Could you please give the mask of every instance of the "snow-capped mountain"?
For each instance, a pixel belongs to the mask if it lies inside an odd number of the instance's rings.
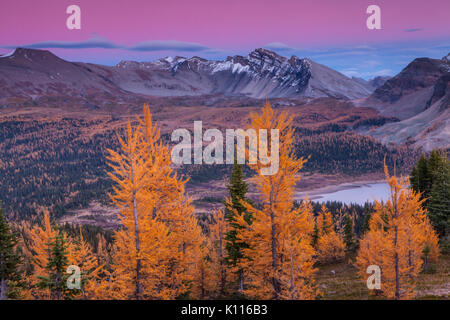
[[[295,56],[287,58],[265,49],[257,49],[244,56],[237,55],[221,61],[209,60],[198,57],[168,57],[150,62],[123,61],[115,66],[105,66],[87,63],[70,62],[57,57],[49,51],[19,48],[11,54],[0,58],[0,105],[8,105],[12,100],[31,105],[44,100],[53,101],[57,98],[61,101],[76,100],[83,104],[99,106],[111,101],[132,101],[147,96],[169,97],[182,96],[221,95],[245,96],[251,98],[294,98],[305,97],[312,98],[327,97],[343,99],[354,99],[369,96],[375,88],[369,82],[352,79],[325,66],[316,63],[306,58],[302,59]]]
[[[234,56],[222,61],[205,60],[199,57],[186,58],[182,57],[168,57],[152,62],[143,62],[123,61],[113,67],[102,67],[95,71],[108,77],[121,88],[128,91],[149,95],[168,96],[197,95],[218,93],[223,94],[242,94],[253,98],[278,97],[329,97],[353,99],[368,96],[374,89],[371,85],[362,83],[349,78],[338,72],[305,58],[301,59],[295,56],[287,58],[265,49],[257,49],[245,56]]]

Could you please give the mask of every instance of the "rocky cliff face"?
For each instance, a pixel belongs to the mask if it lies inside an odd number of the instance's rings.
[[[450,148],[450,66],[449,55],[441,59],[420,58],[413,61],[395,77],[389,80],[360,105],[373,107],[377,109],[384,115],[396,117],[402,121],[387,124],[368,133],[386,143],[408,143],[428,151],[437,148]]]
[[[448,56],[442,59],[419,58],[414,60],[397,75],[388,80],[371,95],[364,103],[367,106],[375,108],[385,115],[397,117],[402,120],[421,113],[429,107],[433,96],[440,93],[434,91],[442,87],[444,82],[450,71],[450,66]]]

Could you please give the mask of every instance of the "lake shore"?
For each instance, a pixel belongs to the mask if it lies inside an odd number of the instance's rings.
[[[307,198],[310,200],[315,200],[320,199],[322,195],[334,193],[341,191],[360,188],[365,187],[376,184],[384,183],[386,181],[383,179],[378,179],[376,180],[363,180],[351,182],[342,183],[337,185],[329,185],[305,191],[297,192],[294,196],[295,200],[299,200]]]

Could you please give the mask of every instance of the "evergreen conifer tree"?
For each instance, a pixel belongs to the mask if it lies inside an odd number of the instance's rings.
[[[248,223],[251,223],[251,218],[249,214],[245,212],[245,208],[241,201],[247,201],[246,194],[248,190],[248,186],[243,178],[243,164],[238,164],[236,158],[235,159],[230,181],[227,187],[229,191],[229,197],[225,204],[225,218],[229,224],[229,230],[225,236],[227,253],[226,262],[234,269],[242,257],[242,249],[248,247],[245,243],[239,241],[237,238],[238,231],[241,227],[235,223],[235,213],[244,214]],[[239,291],[242,292],[244,286],[243,271],[240,269],[236,269]]]
[[[412,170],[410,177],[410,185],[413,190],[421,193],[421,199],[424,199],[423,206],[427,211],[434,227],[441,237],[445,236],[448,232],[450,209],[449,199],[450,189],[449,177],[450,165],[446,154],[442,153],[438,150],[433,150],[428,159],[422,154],[416,165]]]
[[[430,192],[434,181],[434,180],[442,167],[443,164],[445,164],[446,156],[443,154],[438,150],[433,150],[427,160],[427,166],[429,174],[429,182]]]
[[[18,269],[21,260],[16,250],[16,246],[18,241],[16,237],[12,232],[0,207],[0,300],[14,297],[17,284],[20,284],[21,278]]]
[[[370,228],[370,224],[371,212],[369,204],[366,202],[364,206],[364,218],[362,234],[365,234]]]
[[[353,222],[350,216],[347,214],[345,219],[344,230],[344,242],[346,246],[347,251],[353,251],[355,248],[355,240],[354,242],[355,236],[353,230]]]
[[[68,264],[68,244],[62,232],[59,232],[52,240],[49,244],[48,249],[48,255],[49,257],[47,265],[45,267],[48,271],[48,277],[39,276],[40,281],[38,282],[38,286],[42,289],[49,289],[51,293],[52,298],[58,300],[70,298],[75,294],[75,290],[70,290],[67,286],[68,275],[66,272]]]
[[[450,166],[449,162],[445,157],[445,160],[441,161],[436,169],[433,180],[433,186],[431,192],[431,198],[427,206],[430,219],[434,227],[441,237],[444,237],[448,234],[450,225]]]
[[[422,154],[419,159],[416,165],[413,169],[410,176],[410,184],[413,190],[422,194],[421,200],[429,197],[431,190],[431,175],[428,166],[428,160],[424,154]]]
[[[314,226],[312,237],[312,246],[315,247],[316,247],[319,239],[319,229],[317,225],[317,223],[315,223]]]

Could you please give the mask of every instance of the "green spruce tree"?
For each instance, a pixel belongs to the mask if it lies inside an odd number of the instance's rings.
[[[429,173],[430,192],[437,174],[439,174],[443,165],[445,165],[446,160],[446,155],[442,153],[438,150],[433,150],[430,154],[430,155],[427,161],[427,165]]]
[[[62,299],[71,299],[76,290],[70,290],[67,286],[68,275],[66,272],[68,264],[68,253],[67,251],[68,245],[63,233],[61,231],[49,244],[48,255],[50,257],[46,266],[48,277],[39,276],[40,282],[39,280],[38,286],[42,289],[49,289],[53,299],[61,300]]]
[[[364,220],[362,228],[362,234],[365,234],[370,228],[370,220],[372,211],[368,202],[366,202],[364,206]]]
[[[243,213],[248,223],[251,223],[251,218],[249,214],[245,212],[245,207],[243,206],[241,201],[250,201],[245,197],[248,190],[248,186],[243,178],[243,165],[237,163],[236,158],[235,160],[229,184],[227,186],[229,193],[229,198],[231,201],[231,207],[225,204],[225,217],[229,224],[229,232],[225,235],[227,255],[225,259],[228,265],[235,268],[242,257],[242,249],[249,246],[245,243],[238,241],[237,237],[238,229],[241,227],[235,223],[235,212],[241,214]],[[244,288],[244,283],[243,270],[237,270],[238,287],[240,292],[242,292]]]
[[[428,160],[424,154],[422,154],[419,159],[416,165],[412,170],[410,177],[410,184],[413,190],[421,193],[422,199],[426,199],[430,196],[431,190],[431,174],[429,170],[428,164]]]
[[[433,174],[433,186],[431,192],[431,198],[427,206],[430,218],[436,231],[438,232],[441,238],[447,236],[449,232],[450,222],[450,164],[446,157],[440,159],[435,168]]]
[[[11,230],[2,211],[0,206],[0,300],[18,297],[17,296],[21,281],[21,276],[18,269],[21,261],[20,257],[16,250],[17,250],[16,246],[18,241],[15,235]]]
[[[432,150],[428,159],[422,154],[416,165],[413,169],[410,176],[410,183],[413,190],[422,194],[422,199],[426,199],[423,204],[424,208],[428,210],[429,215],[434,227],[439,234],[441,238],[448,234],[449,214],[449,196],[450,190],[448,173],[450,164],[446,154],[442,153],[438,150]]]
[[[353,222],[349,214],[347,214],[345,218],[344,225],[344,242],[346,246],[346,250],[351,252],[351,251],[355,250],[355,236],[353,230]]]
[[[319,229],[316,222],[315,224],[314,222],[314,227],[312,237],[312,246],[315,247],[316,247],[319,239]]]

